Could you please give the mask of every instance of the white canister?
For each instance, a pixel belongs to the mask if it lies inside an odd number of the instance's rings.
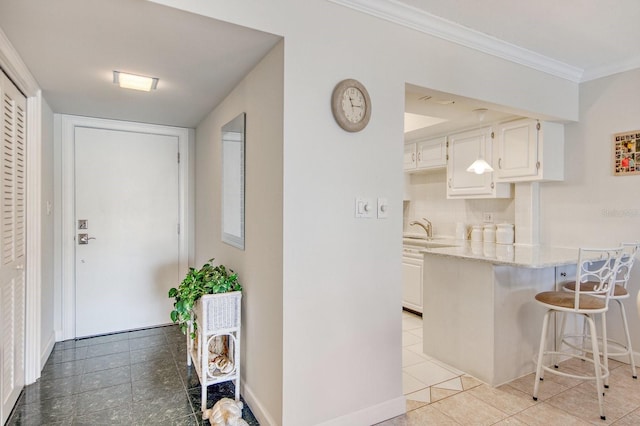
[[[456,225],[455,234],[455,238],[458,240],[466,240],[467,238],[467,232],[468,232],[466,223],[458,222]]]
[[[513,244],[496,244],[496,259],[504,261],[513,261],[515,253]]]
[[[485,224],[483,227],[483,241],[486,243],[495,243],[496,239],[496,226],[493,224]]]
[[[497,224],[496,237],[496,242],[499,244],[514,244],[514,225],[507,223]]]
[[[482,241],[476,241],[472,240],[470,243],[471,250],[472,254],[480,256],[481,255],[483,255],[483,245]]]
[[[483,242],[483,255],[488,258],[494,258],[496,255],[496,246],[495,242],[485,242],[487,241]]]
[[[482,242],[483,238],[483,233],[482,226],[480,225],[474,225],[472,226],[471,237],[471,241],[476,242]]]

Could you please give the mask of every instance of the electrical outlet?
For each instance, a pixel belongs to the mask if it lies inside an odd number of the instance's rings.
[[[488,223],[493,223],[493,213],[489,212],[484,212],[483,215],[483,222]]]

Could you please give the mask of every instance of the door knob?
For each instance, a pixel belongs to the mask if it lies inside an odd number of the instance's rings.
[[[89,237],[87,233],[82,233],[78,234],[78,244],[81,245],[85,245],[89,243],[89,240],[94,240],[97,238],[93,237]]]

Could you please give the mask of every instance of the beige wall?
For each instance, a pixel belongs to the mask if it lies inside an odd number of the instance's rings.
[[[282,41],[255,67],[221,104],[200,123],[196,130],[195,163],[195,262],[197,267],[212,257],[236,271],[243,286],[242,363],[243,395],[257,414],[268,417],[260,419],[262,423],[281,424],[282,420],[283,348],[282,260],[283,198],[283,65],[284,45]],[[221,242],[221,127],[242,112],[246,112],[245,251],[241,250]]]
[[[640,91],[640,69],[580,84],[580,121],[565,126],[565,181],[541,185],[541,237],[543,243],[575,247],[586,245],[605,245],[616,244],[621,241],[640,239],[640,175],[613,176],[613,151],[611,137],[615,133],[640,129],[640,104],[636,96]]]

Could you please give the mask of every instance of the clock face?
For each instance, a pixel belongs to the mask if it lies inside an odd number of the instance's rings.
[[[365,128],[369,121],[371,113],[371,102],[366,89],[358,80],[348,79],[340,82],[334,89],[332,97],[332,111],[335,119],[339,126],[345,130],[351,132],[356,132]]]
[[[366,102],[363,94],[357,87],[349,87],[343,92],[342,101],[342,107],[346,119],[352,123],[358,123],[364,118],[366,109]]]

